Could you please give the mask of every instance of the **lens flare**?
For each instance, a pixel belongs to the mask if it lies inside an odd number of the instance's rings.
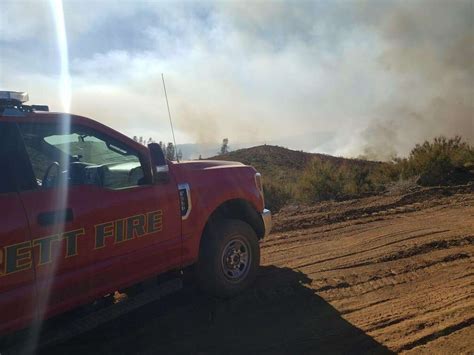
[[[56,33],[57,46],[60,59],[59,84],[59,94],[61,102],[63,114],[61,118],[60,127],[60,135],[68,135],[71,131],[71,120],[69,115],[71,103],[71,79],[69,71],[69,65],[68,46],[63,5],[62,0],[50,0],[50,5],[55,25]],[[52,251],[52,264],[50,268],[50,274],[41,280],[36,280],[37,284],[36,313],[37,315],[37,326],[31,328],[29,340],[29,346],[34,349],[39,339],[43,321],[45,317],[51,293],[52,283],[57,272],[58,265],[63,247],[62,243]],[[49,190],[52,195],[52,204],[48,207],[54,211],[65,211],[68,207],[68,170],[70,162],[70,147],[66,145],[65,154],[62,154],[59,162],[61,179],[57,186]],[[64,222],[58,221],[51,232],[54,234],[60,234],[64,232]]]
[[[68,113],[70,112],[71,98],[71,80],[69,71],[69,67],[68,44],[65,24],[65,20],[62,0],[51,0],[50,4],[52,9],[55,24],[57,41],[60,58],[60,83],[59,87],[62,106],[62,111]]]

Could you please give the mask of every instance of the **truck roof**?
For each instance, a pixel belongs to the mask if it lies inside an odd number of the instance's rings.
[[[75,124],[79,124],[91,128],[106,130],[108,135],[119,140],[125,140],[130,144],[138,151],[145,151],[146,147],[127,136],[108,126],[93,119],[87,117],[74,114],[59,112],[50,112],[48,106],[44,105],[24,105],[29,96],[25,93],[0,91],[0,120],[14,122],[25,122],[32,123],[38,120],[45,122],[60,122],[68,119]]]

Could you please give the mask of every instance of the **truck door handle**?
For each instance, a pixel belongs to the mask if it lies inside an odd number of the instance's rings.
[[[37,219],[38,224],[42,226],[45,226],[69,222],[73,220],[73,212],[71,208],[66,208],[68,209],[62,210],[52,211],[39,213]]]

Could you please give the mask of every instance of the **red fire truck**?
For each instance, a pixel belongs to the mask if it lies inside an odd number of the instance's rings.
[[[146,147],[94,120],[76,115],[49,112],[47,106],[26,105],[27,93],[0,91],[0,334],[8,333],[49,318],[154,277],[192,265],[201,288],[212,295],[229,297],[245,289],[255,278],[260,256],[258,241],[269,233],[271,226],[271,213],[265,209],[261,175],[252,167],[235,162],[198,160],[179,162],[167,161],[159,145],[151,144]]]

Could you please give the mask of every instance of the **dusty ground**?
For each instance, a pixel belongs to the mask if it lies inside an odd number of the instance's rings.
[[[129,353],[246,354],[257,353],[280,354],[417,352],[446,354],[474,352],[474,190],[471,186],[427,189],[404,195],[373,197],[345,202],[321,204],[310,208],[290,208],[275,217],[275,231],[262,245],[262,267],[255,286],[243,295],[229,301],[209,300],[189,288],[163,302],[157,302],[61,345],[43,350],[44,353]]]

